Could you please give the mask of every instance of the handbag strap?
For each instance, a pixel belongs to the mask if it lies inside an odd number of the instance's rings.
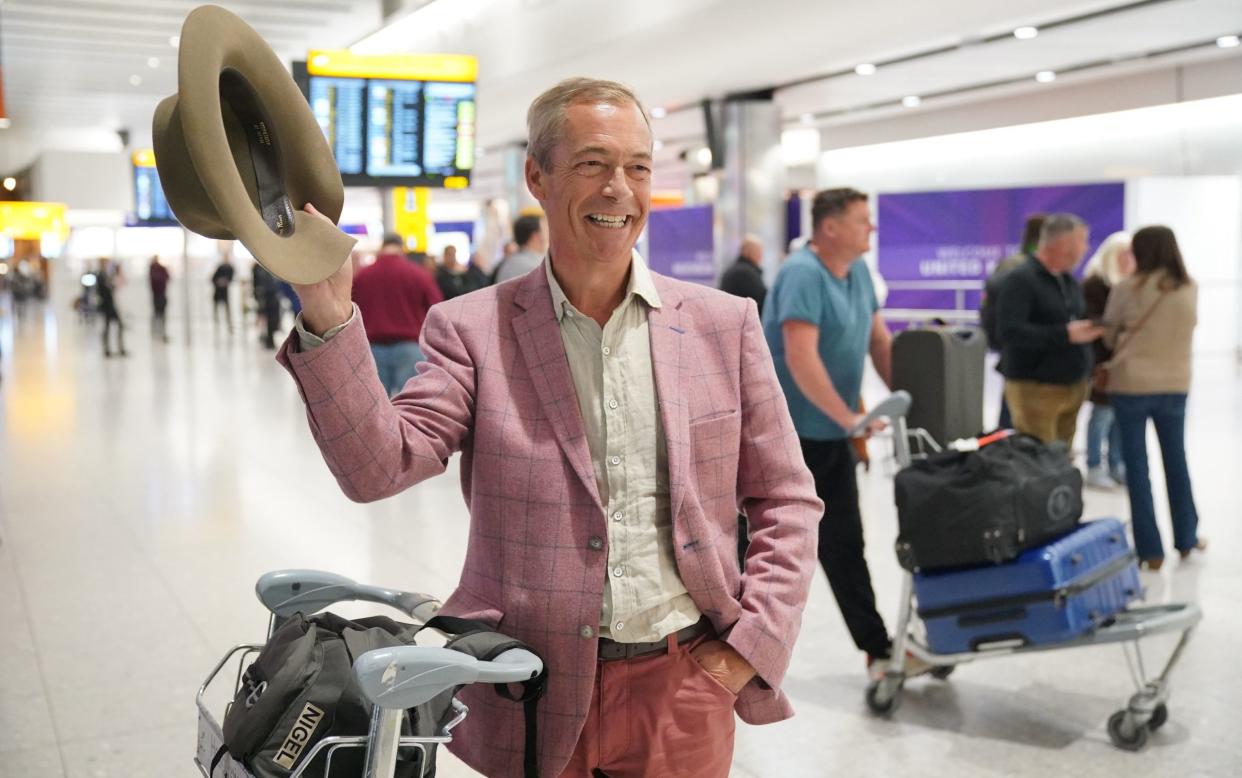
[[[1133,328],[1124,333],[1124,339],[1119,339],[1116,347],[1113,351],[1112,357],[1105,362],[1102,367],[1111,367],[1117,360],[1123,348],[1131,342],[1134,336],[1145,325],[1161,302],[1169,295],[1170,291],[1167,289],[1162,291],[1154,302],[1149,307]]]

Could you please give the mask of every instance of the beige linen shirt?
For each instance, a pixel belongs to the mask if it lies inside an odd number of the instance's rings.
[[[661,307],[659,297],[642,257],[634,251],[626,295],[603,327],[576,309],[566,297],[545,258],[544,266],[586,433],[600,498],[607,511],[608,557],[600,635],[621,642],[652,642],[698,621],[701,615],[681,580],[674,558],[666,440],[658,408],[650,348],[648,309]]]

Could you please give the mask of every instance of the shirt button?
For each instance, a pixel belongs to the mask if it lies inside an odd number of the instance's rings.
[[[616,511],[612,517],[614,521],[619,522],[622,520],[624,515],[622,511]]]
[[[594,630],[591,626],[587,625],[583,625],[580,629],[579,633],[581,637],[586,638],[590,638],[594,636]]]
[[[603,355],[607,356],[610,355],[611,351],[610,347],[604,346],[602,350]]]
[[[615,625],[615,630],[619,631],[623,630],[625,625],[624,622],[619,622],[618,621]]]
[[[588,544],[591,549],[598,550],[602,549],[603,545],[602,539],[598,537],[591,537],[588,542]]]
[[[619,403],[615,400],[611,400],[608,404],[608,408],[616,410],[619,406]]]
[[[613,456],[610,461],[612,465],[619,465],[622,459],[618,456]]]
[[[613,573],[614,577],[622,577],[624,574],[624,567],[618,566],[613,569]]]

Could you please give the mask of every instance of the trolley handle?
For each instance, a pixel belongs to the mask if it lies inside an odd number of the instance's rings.
[[[402,710],[414,707],[458,686],[479,682],[490,683],[515,683],[535,679],[544,670],[540,658],[525,649],[510,649],[491,661],[480,660],[456,650],[441,647],[401,646],[368,651],[356,660],[353,671],[361,690],[368,701],[385,710]]]
[[[361,584],[341,575],[323,571],[300,569],[272,571],[261,576],[256,584],[256,594],[261,603],[270,611],[278,622],[289,618],[297,613],[312,614],[339,602],[352,601],[365,601],[388,605],[423,623],[435,616],[441,606],[439,599],[427,594],[406,592]]]
[[[848,433],[849,437],[858,437],[863,436],[870,425],[878,420],[887,418],[896,421],[904,418],[909,411],[912,401],[911,395],[902,389],[894,392],[870,410]]]

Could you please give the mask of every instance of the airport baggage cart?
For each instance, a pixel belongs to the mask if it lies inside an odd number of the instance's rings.
[[[320,739],[287,777],[300,778],[314,765],[334,778],[332,760],[345,748],[364,752],[362,778],[394,778],[399,756],[413,748],[420,752],[419,764],[427,766],[421,778],[433,776],[435,747],[452,741],[452,730],[468,716],[468,708],[454,697],[449,700],[450,714],[438,731],[427,735],[401,735],[405,713],[467,683],[511,684],[532,681],[544,671],[541,660],[528,650],[512,648],[488,662],[445,647],[406,645],[364,652],[353,664],[353,674],[364,696],[373,706],[367,735],[335,736]],[[441,603],[432,596],[359,584],[343,576],[315,570],[287,570],[264,574],[255,586],[258,597],[270,613],[268,637],[297,614],[309,615],[340,602],[363,601],[386,604],[424,625],[435,617]],[[253,774],[223,751],[222,712],[219,718],[207,703],[208,692],[233,674],[228,696],[232,700],[241,686],[245,666],[264,648],[261,644],[241,644],[230,649],[209,674],[195,697],[199,716],[195,766],[207,778],[256,778]]]
[[[1009,655],[1113,644],[1122,645],[1137,689],[1125,706],[1111,715],[1106,725],[1111,740],[1116,747],[1137,752],[1147,745],[1150,735],[1167,723],[1171,675],[1203,614],[1193,602],[1126,608],[1078,637],[1047,643],[1019,644],[1015,641],[976,646],[975,650],[952,653],[939,653],[922,637],[912,572],[904,572],[898,619],[893,641],[892,660],[884,676],[869,684],[865,696],[868,707],[877,715],[890,716],[898,709],[906,678],[906,652],[934,666],[930,676],[945,681],[959,664]],[[889,419],[894,458],[899,468],[908,466],[913,459],[938,451],[940,446],[924,430],[908,428],[906,420],[912,399],[906,392],[898,391],[875,406],[852,432],[859,435],[877,419]],[[1178,633],[1179,639],[1158,675],[1148,678],[1142,656],[1142,640],[1163,633]]]

